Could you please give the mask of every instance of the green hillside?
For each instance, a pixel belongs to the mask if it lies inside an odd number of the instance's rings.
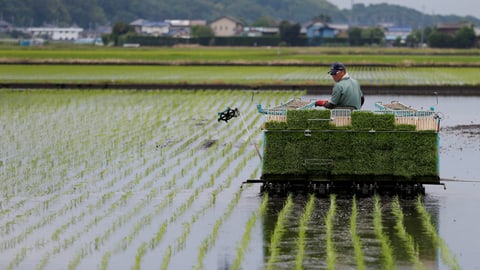
[[[289,20],[302,23],[322,15],[330,18],[331,22],[367,25],[382,23],[392,23],[399,26],[409,26],[414,28],[426,26],[441,22],[448,22],[469,21],[480,26],[480,19],[471,17],[427,15],[415,10],[395,5],[383,4],[370,5],[354,4],[353,9],[339,10],[334,1],[320,0],[299,0],[295,1],[281,0],[239,0],[235,1],[219,0],[86,0],[79,1],[75,0],[0,0],[1,18],[17,26],[39,26],[49,24],[61,26],[69,26],[75,24],[87,29],[102,25],[111,25],[119,21],[130,22],[139,18],[150,20],[181,19],[200,19],[209,21],[224,15],[235,17],[243,21],[247,24],[251,24],[261,16],[267,16],[276,20]]]

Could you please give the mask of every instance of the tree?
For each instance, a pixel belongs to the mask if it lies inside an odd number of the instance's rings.
[[[348,34],[349,42],[351,46],[359,46],[363,45],[362,36],[362,29],[358,27],[350,27],[348,30]]]
[[[301,27],[302,26],[298,23],[292,24],[288,21],[285,20],[280,23],[279,27],[280,37],[281,41],[286,43],[288,45],[294,45],[300,33]]]
[[[428,37],[428,45],[433,48],[451,48],[453,44],[453,37],[447,34],[441,32],[437,30],[434,30]]]
[[[253,22],[252,26],[257,27],[274,27],[278,25],[277,21],[273,18],[269,16],[264,15],[259,17]]]
[[[112,29],[112,33],[108,36],[104,38],[104,43],[108,44],[111,42],[113,42],[115,46],[121,45],[123,43],[122,41],[125,37],[126,35],[135,33],[134,27],[124,22],[118,22],[116,23],[115,23]]]
[[[210,26],[202,25],[193,25],[191,29],[191,36],[195,38],[214,37],[215,35],[213,30]]]
[[[378,27],[372,27],[370,28],[362,29],[362,37],[366,42],[367,40],[370,45],[376,44],[380,44],[383,43],[385,36],[385,35],[382,29]]]
[[[135,32],[134,27],[124,22],[118,22],[116,23],[115,23],[112,29],[112,34],[117,35],[123,35],[131,32],[133,33]]]
[[[331,17],[329,15],[321,14],[319,15],[314,17],[313,20],[314,21],[316,21],[326,23],[330,23],[331,21]]]
[[[464,27],[462,28],[456,32],[453,42],[456,48],[469,48],[474,47],[474,46],[476,42],[476,36],[474,31],[472,27]]]

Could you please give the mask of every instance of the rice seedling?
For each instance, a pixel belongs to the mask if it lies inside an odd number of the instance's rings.
[[[357,224],[358,210],[356,197],[354,195],[352,202],[352,207],[350,219],[350,233],[352,240],[356,261],[356,268],[360,270],[362,270],[366,269],[366,267],[363,253],[361,240],[357,232]]]
[[[268,270],[275,268],[275,264],[278,258],[280,246],[280,242],[284,233],[284,227],[286,218],[290,213],[293,207],[292,195],[290,193],[282,210],[279,212],[276,224],[270,240],[269,253],[270,251],[269,257],[266,268]]]
[[[395,196],[392,202],[392,212],[396,219],[395,228],[396,234],[402,241],[405,249],[410,261],[413,263],[414,269],[425,269],[420,261],[418,250],[417,246],[413,238],[406,230],[404,223],[404,216],[399,200],[398,196]]]
[[[380,198],[377,194],[374,197],[374,217],[373,222],[375,234],[377,238],[380,242],[381,247],[381,251],[382,269],[396,269],[395,260],[393,255],[393,251],[389,240],[387,235],[383,232],[382,217],[382,211],[380,202]]]
[[[258,217],[263,215],[266,210],[268,202],[268,195],[264,195],[262,202],[259,207],[258,212],[254,212],[249,219],[245,227],[245,231],[243,235],[241,240],[237,246],[237,251],[235,260],[231,268],[235,270],[241,269],[241,264],[243,260],[245,252],[248,246],[251,237],[251,233],[256,222]]]
[[[336,259],[336,253],[334,244],[333,239],[333,228],[336,209],[336,197],[333,193],[330,196],[330,207],[325,218],[326,234],[326,241],[327,263],[327,269],[335,269]]]
[[[170,245],[169,245],[166,252],[165,253],[163,257],[162,262],[160,269],[163,270],[167,270],[168,268],[169,263],[171,258],[172,253],[172,249]]]
[[[205,255],[208,250],[215,242],[220,228],[224,222],[232,213],[236,204],[237,204],[240,199],[240,196],[244,189],[239,189],[232,200],[229,204],[227,209],[224,213],[223,216],[218,219],[217,220],[214,225],[211,234],[206,238],[202,242],[199,249],[199,254],[197,258],[197,263],[195,267],[197,269],[203,269],[203,260]]]
[[[304,269],[303,262],[305,251],[305,246],[307,227],[309,221],[313,212],[313,210],[315,203],[315,197],[312,193],[310,196],[305,208],[304,212],[300,218],[299,231],[297,246],[298,250],[296,257],[296,264],[295,269],[298,270]]]
[[[422,222],[423,227],[428,235],[431,237],[432,241],[436,247],[440,250],[442,261],[452,269],[461,269],[454,254],[450,251],[447,245],[442,238],[438,235],[437,230],[433,224],[432,225],[431,217],[424,205],[420,196],[418,196],[416,202],[416,211],[420,214]]]

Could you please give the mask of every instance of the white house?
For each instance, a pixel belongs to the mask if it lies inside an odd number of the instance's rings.
[[[170,30],[170,25],[168,22],[158,21],[150,21],[142,19],[138,19],[134,21],[129,24],[134,27],[136,33],[141,34],[143,34],[153,36],[160,36],[168,34]]]
[[[233,18],[225,16],[223,16],[211,22],[210,25],[215,34],[215,36],[234,36],[239,35],[243,32],[244,24],[239,21]]]
[[[401,43],[405,43],[407,38],[412,32],[413,31],[411,27],[387,27],[385,33],[385,39],[387,43],[393,43],[397,41],[398,38]]]
[[[30,34],[32,38],[45,38],[51,40],[58,41],[65,40],[69,40],[73,41],[79,38],[81,32],[83,32],[83,28],[75,27],[66,28],[50,27],[30,27],[25,30]]]

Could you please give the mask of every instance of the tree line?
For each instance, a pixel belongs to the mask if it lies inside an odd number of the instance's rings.
[[[221,0],[204,0],[198,1],[182,0],[33,0],[0,0],[0,19],[7,21],[19,27],[26,27],[50,25],[63,26],[77,25],[85,29],[91,29],[101,25],[112,25],[117,22],[130,22],[140,18],[153,21],[160,21],[168,19],[198,19],[210,21],[223,16],[232,16],[249,26],[261,17],[270,17],[278,23],[283,20],[304,23],[321,14],[327,14],[333,23],[342,23],[352,25],[378,25],[384,23],[389,23],[402,27],[407,26],[416,29],[441,23],[467,21],[480,26],[480,19],[471,16],[465,17],[450,15],[446,16],[425,14],[419,11],[397,5],[385,4],[378,4],[366,5],[359,3],[355,4],[349,9],[340,9],[335,5],[335,1],[319,0],[239,0],[235,1]]]
[[[127,23],[123,22],[116,23],[112,29],[112,33],[102,36],[106,45],[110,43],[118,46],[127,43],[145,43],[142,45],[160,45],[169,46],[178,43],[197,43],[203,45],[215,45],[219,46],[226,45],[249,46],[310,46],[314,45],[369,46],[376,45],[381,46],[385,46],[385,33],[383,29],[379,27],[350,27],[347,32],[347,37],[343,38],[322,38],[315,43],[301,35],[301,27],[300,23],[294,23],[284,20],[278,24],[279,31],[278,35],[274,37],[253,38],[247,37],[231,37],[215,38],[214,31],[208,26],[197,25],[191,28],[191,39],[179,39],[164,37],[151,37],[139,36],[135,31],[133,27]],[[440,31],[434,27],[428,27],[415,30],[403,41],[399,38],[391,45],[401,47],[416,47],[426,45],[433,48],[467,48],[478,47],[478,39],[472,26],[464,26],[457,31],[454,35],[447,34]],[[254,24],[257,26],[272,26],[271,21],[261,18]],[[313,19],[330,21],[329,16],[321,15]]]

